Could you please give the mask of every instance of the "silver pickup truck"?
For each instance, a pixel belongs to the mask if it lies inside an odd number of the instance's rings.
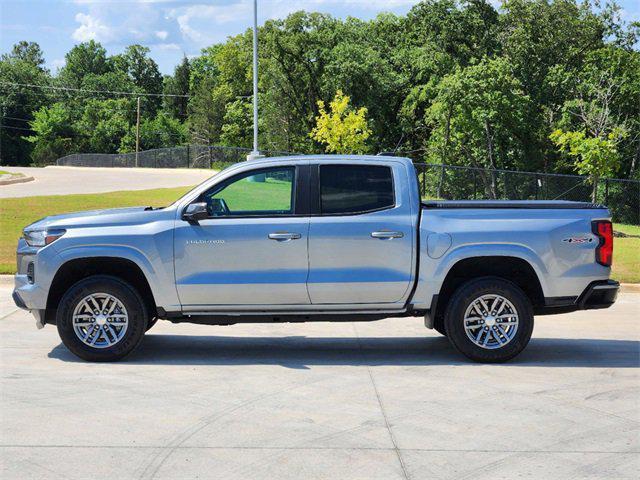
[[[525,348],[533,331],[533,316],[610,306],[616,299],[619,284],[609,279],[613,248],[612,226],[607,208],[586,203],[552,201],[421,201],[416,173],[410,158],[374,156],[303,156],[265,159],[237,164],[213,176],[166,208],[141,207],[82,212],[48,217],[27,226],[18,244],[14,302],[34,314],[38,327],[54,323],[64,344],[76,355],[90,361],[116,361],[133,351],[158,319],[216,325],[249,322],[361,321],[404,316],[424,317],[426,326],[446,335],[457,350],[474,361],[499,362],[513,358]]]

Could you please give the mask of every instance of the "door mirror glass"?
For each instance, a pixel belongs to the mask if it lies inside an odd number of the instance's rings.
[[[207,209],[207,202],[196,202],[188,205],[185,210],[182,217],[185,220],[191,222],[196,222],[200,220],[205,219],[209,216]]]

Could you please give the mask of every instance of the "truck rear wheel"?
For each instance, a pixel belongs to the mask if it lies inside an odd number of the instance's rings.
[[[119,360],[129,354],[140,344],[148,324],[148,316],[144,302],[138,292],[132,286],[116,277],[98,275],[85,278],[74,285],[65,293],[57,309],[56,321],[59,334],[66,347],[77,356],[88,361],[106,362]]]
[[[450,299],[445,314],[445,327],[447,336],[453,345],[460,353],[477,362],[494,363],[503,362],[514,358],[528,345],[533,329],[533,310],[530,300],[517,285],[497,277],[482,277],[463,284]]]

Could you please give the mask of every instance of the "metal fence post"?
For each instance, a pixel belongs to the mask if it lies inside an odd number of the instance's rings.
[[[473,170],[473,189],[474,187],[473,194],[473,198],[474,200],[477,199],[477,171],[475,170]]]

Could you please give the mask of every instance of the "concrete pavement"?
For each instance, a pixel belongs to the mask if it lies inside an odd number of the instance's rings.
[[[1,167],[3,171],[18,172],[34,177],[34,181],[18,184],[0,186],[0,198],[24,197],[40,195],[58,195],[88,193],[101,193],[115,191],[153,189],[195,185],[212,176],[216,172],[211,170],[191,169],[114,168],[70,167],[59,167],[53,166],[44,168],[26,167]]]
[[[538,318],[531,344],[522,356],[505,365],[480,365],[467,362],[455,353],[446,339],[424,328],[420,319],[392,319],[370,323],[322,323],[213,327],[161,322],[147,335],[141,348],[124,362],[113,364],[92,364],[79,361],[61,345],[54,326],[37,332],[31,316],[14,308],[8,298],[10,287],[0,286],[1,433],[0,476],[3,480],[37,478],[105,479],[190,479],[194,478],[255,479],[392,479],[635,478],[640,468],[640,329],[640,294],[622,294],[612,309]]]

